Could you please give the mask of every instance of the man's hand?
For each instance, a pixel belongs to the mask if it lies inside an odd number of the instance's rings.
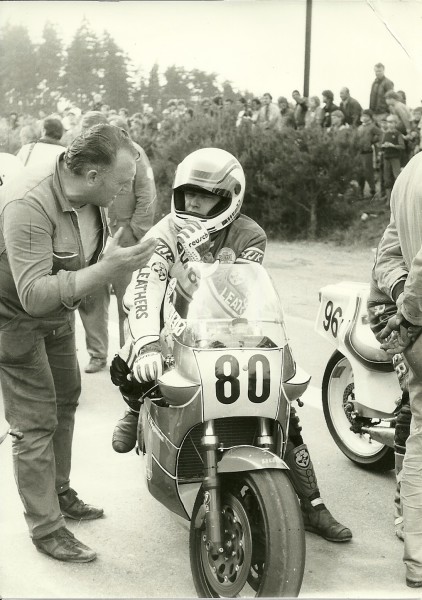
[[[137,381],[141,383],[156,381],[163,372],[163,358],[161,352],[160,343],[154,342],[143,347],[139,356],[135,360],[133,366],[133,374]]]
[[[415,341],[422,331],[422,327],[410,324],[406,321],[399,309],[397,314],[392,316],[387,322],[379,337],[385,340],[385,342],[381,344],[381,348],[391,357],[396,354],[401,353],[410,345]]]
[[[119,275],[123,271],[128,272],[132,272],[145,266],[155,250],[157,240],[152,238],[141,242],[129,247],[122,247],[120,244],[123,234],[123,228],[122,226],[110,240],[101,262],[105,263],[111,276]]]
[[[192,219],[185,220],[185,225],[179,232],[177,236],[177,247],[180,253],[184,252],[188,261],[200,262],[203,256],[207,254],[210,248],[210,242],[209,233],[201,221]]]

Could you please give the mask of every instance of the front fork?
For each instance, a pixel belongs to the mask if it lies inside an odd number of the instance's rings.
[[[204,498],[202,507],[198,514],[197,520],[194,527],[200,528],[205,519],[205,527],[207,542],[206,544],[207,550],[213,553],[224,553],[223,543],[224,537],[221,507],[221,485],[217,467],[218,461],[218,457],[219,441],[215,431],[214,419],[204,422],[204,434],[201,441],[204,465],[204,477],[203,482]],[[259,431],[257,441],[257,446],[268,449],[273,449],[273,438],[270,432],[270,424],[269,419],[263,418],[259,418]]]

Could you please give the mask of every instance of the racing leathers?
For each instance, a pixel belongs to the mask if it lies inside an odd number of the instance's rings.
[[[191,242],[185,243],[183,231],[176,228],[171,215],[164,218],[148,232],[146,237],[151,236],[158,240],[155,252],[146,267],[135,272],[124,298],[124,307],[128,314],[126,326],[126,343],[113,361],[111,370],[113,382],[119,386],[119,377],[113,378],[113,362],[115,366],[114,374],[118,371],[125,373],[133,372],[135,378],[141,381],[145,372],[142,362],[143,353],[149,354],[148,363],[154,376],[160,370],[158,346],[161,328],[160,315],[167,284],[170,278],[176,278],[180,293],[188,298],[194,292],[195,278],[190,278],[191,272],[187,264],[187,245],[190,252],[198,251],[204,262],[212,262],[216,259],[226,262],[262,263],[266,246],[266,236],[263,230],[252,220],[241,213],[231,224],[211,235],[208,247],[199,230],[197,238],[186,236]],[[289,437],[285,459],[289,466],[292,481],[300,500],[306,529],[318,534],[330,541],[341,542],[351,540],[352,534],[349,529],[335,520],[321,498],[309,452],[302,439],[300,423],[295,410],[292,406],[289,430]],[[127,435],[136,424],[137,418],[133,415],[134,397],[124,392],[128,389],[124,381],[120,388],[132,411],[117,423],[113,436],[113,448],[119,452],[125,452],[134,447],[127,444]],[[222,297],[232,310],[236,311],[238,299],[234,293]],[[149,388],[144,382],[137,391],[139,396]],[[117,449],[117,442],[126,442],[126,449]]]
[[[188,258],[187,253],[180,242],[180,235],[183,231],[176,228],[171,215],[167,215],[146,234],[145,239],[152,236],[158,240],[155,252],[146,266],[142,269],[135,272],[124,296],[123,305],[127,315],[125,334],[126,342],[119,354],[131,370],[135,361],[145,348],[158,343],[162,326],[161,319],[161,309],[168,281],[175,277],[186,295],[193,284],[189,280],[189,272],[186,268]],[[266,246],[266,234],[253,220],[241,213],[229,226],[212,234],[209,243],[209,248],[202,260],[209,262],[221,258],[226,261],[262,263]]]

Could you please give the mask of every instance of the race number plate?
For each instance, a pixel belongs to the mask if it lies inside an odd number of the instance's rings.
[[[321,335],[329,340],[337,346],[338,340],[343,338],[342,331],[342,326],[344,321],[348,322],[353,315],[354,308],[356,304],[356,297],[367,290],[368,284],[356,282],[342,282],[338,284],[328,285],[320,289],[320,306],[315,326],[315,330]]]
[[[199,370],[203,388],[203,406],[204,420],[234,416],[258,416],[276,418],[279,403],[282,366],[282,349],[254,349],[194,350]]]

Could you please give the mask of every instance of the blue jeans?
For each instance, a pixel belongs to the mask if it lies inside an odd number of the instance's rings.
[[[71,455],[75,413],[81,389],[80,373],[76,353],[74,325],[74,314],[70,313],[68,320],[54,330],[42,332],[38,330],[23,331],[18,328],[7,328],[0,330],[0,379],[4,402],[6,418],[11,427],[22,432],[25,437],[21,440],[13,439],[13,455],[14,471],[18,489],[25,511],[25,516],[31,537],[36,538],[42,537],[65,525],[60,509],[57,494],[68,489],[71,465]]]

